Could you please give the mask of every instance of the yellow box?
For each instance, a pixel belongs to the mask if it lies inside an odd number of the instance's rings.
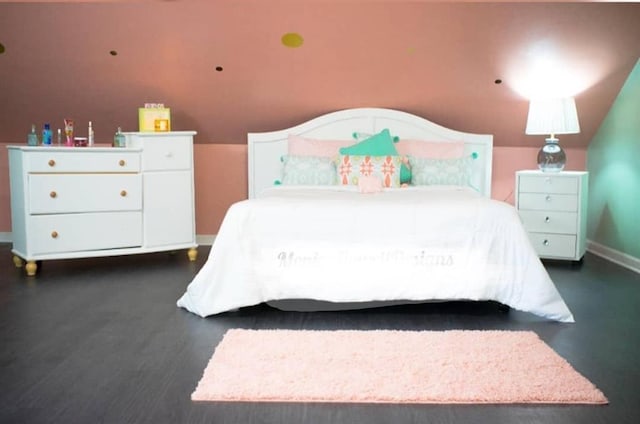
[[[170,108],[139,108],[139,132],[162,132],[171,130],[170,119]]]

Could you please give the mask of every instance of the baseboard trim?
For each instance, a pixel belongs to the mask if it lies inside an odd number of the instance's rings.
[[[587,240],[587,249],[589,252],[601,257],[612,262],[629,269],[637,273],[640,273],[640,259],[619,251],[590,240]]]
[[[216,236],[217,235],[196,235],[196,243],[199,245],[212,245],[215,240]]]

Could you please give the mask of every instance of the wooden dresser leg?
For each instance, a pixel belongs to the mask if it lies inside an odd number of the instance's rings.
[[[197,248],[190,248],[187,253],[188,255],[189,260],[193,262],[194,261],[196,261],[198,254]]]
[[[35,276],[37,269],[37,265],[35,261],[27,261],[26,267],[25,268],[28,276]]]
[[[13,262],[16,268],[22,268],[24,264],[23,259],[15,255],[13,257]]]

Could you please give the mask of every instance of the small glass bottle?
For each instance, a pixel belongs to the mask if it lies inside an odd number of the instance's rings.
[[[27,138],[27,145],[30,146],[37,146],[38,144],[38,137],[36,132],[36,128],[35,124],[32,124],[31,131],[28,135]]]
[[[45,123],[44,126],[43,133],[42,144],[46,146],[51,146],[52,144],[52,134],[49,123]]]
[[[121,130],[121,127],[118,127],[117,131],[114,136],[113,145],[113,147],[126,147],[126,140],[124,135]]]
[[[88,130],[88,136],[87,138],[89,147],[93,147],[94,145],[94,131],[92,125],[92,121],[89,121]]]

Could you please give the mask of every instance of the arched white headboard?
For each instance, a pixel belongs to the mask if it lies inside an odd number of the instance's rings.
[[[340,140],[351,139],[354,133],[364,133],[373,134],[388,128],[392,135],[404,139],[431,141],[463,141],[465,145],[465,152],[475,158],[472,180],[478,191],[488,198],[491,194],[491,179],[493,136],[486,134],[472,134],[446,128],[416,115],[396,110],[380,108],[356,108],[337,111],[317,117],[293,127],[276,131],[248,134],[248,198],[254,198],[264,189],[273,185],[275,181],[280,180],[282,175],[282,155],[287,154],[289,134],[293,134],[315,139]]]

